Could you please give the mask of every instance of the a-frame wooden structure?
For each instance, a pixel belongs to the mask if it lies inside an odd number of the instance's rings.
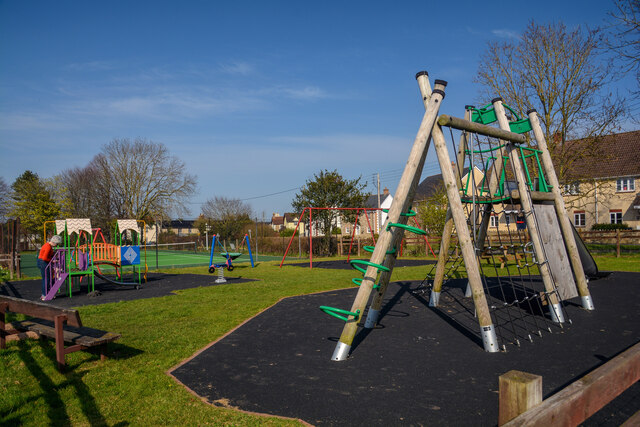
[[[479,230],[471,234],[463,205],[470,201],[462,199],[460,178],[467,150],[468,132],[499,139],[502,147],[488,180],[489,195],[498,190],[503,159],[508,158],[518,184],[517,197],[524,211],[539,270],[543,280],[552,320],[559,323],[564,321],[558,298],[558,293],[535,219],[534,200],[541,199],[552,203],[560,226],[575,279],[575,287],[582,300],[583,307],[592,311],[593,306],[570,224],[545,140],[535,110],[529,111],[527,120],[509,123],[501,99],[493,100],[491,110],[499,124],[499,128],[483,124],[482,118],[473,120],[474,113],[468,109],[464,119],[444,115],[438,116],[447,83],[436,79],[432,91],[427,72],[420,72],[416,76],[425,107],[425,112],[383,229],[369,261],[352,260],[352,266],[363,273],[363,279],[353,279],[360,287],[350,310],[327,307],[319,307],[327,313],[346,322],[332,357],[335,361],[344,360],[348,357],[357,329],[370,299],[371,303],[364,326],[371,329],[377,323],[382,303],[392,272],[404,232],[425,233],[421,230],[407,225],[407,218],[415,214],[411,208],[430,144],[433,139],[449,202],[449,209],[429,305],[437,306],[450,239],[454,227],[458,234],[459,244],[466,270],[470,292],[473,299],[484,348],[488,352],[500,351],[495,330],[480,276],[478,253],[482,250],[490,216],[489,210],[485,210]],[[541,155],[543,168],[549,183],[549,191],[542,196],[527,185],[517,146],[526,142],[526,137],[520,133],[532,130]],[[453,166],[441,126],[446,126],[464,131],[456,155],[457,163]],[[522,122],[526,122],[523,130]]]

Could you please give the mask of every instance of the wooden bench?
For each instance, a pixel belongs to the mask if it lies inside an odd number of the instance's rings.
[[[75,351],[96,349],[100,351],[101,360],[105,360],[106,344],[119,339],[122,335],[86,327],[83,327],[78,310],[61,308],[38,302],[7,296],[0,295],[0,349],[5,349],[7,340],[24,338],[26,332],[28,336],[45,337],[55,340],[56,346],[56,355],[58,370],[63,371],[65,364],[65,355]],[[31,319],[6,324],[5,312],[19,313],[32,317]],[[70,345],[65,347],[65,342]]]
[[[523,262],[525,259],[524,255],[520,253],[515,253],[511,252],[506,249],[495,249],[493,250],[486,250],[481,254],[480,258],[487,261],[487,265],[492,265],[496,260],[500,262],[500,269],[504,269],[507,264],[511,261],[515,261],[515,263],[518,267],[522,267],[521,262]]]

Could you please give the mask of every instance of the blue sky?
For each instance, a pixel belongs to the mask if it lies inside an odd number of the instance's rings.
[[[140,137],[165,144],[198,178],[198,193],[192,200],[190,218],[198,215],[201,203],[214,196],[243,199],[252,206],[258,218],[288,211],[296,189],[321,169],[336,170],[349,179],[361,176],[370,183],[374,174],[381,173],[382,185],[394,192],[424,111],[414,76],[417,71],[427,70],[431,78],[449,81],[442,111],[460,117],[466,104],[485,104],[473,82],[479,58],[488,41],[515,38],[532,18],[540,24],[560,20],[567,25],[599,26],[613,5],[607,1],[463,1],[448,3],[428,1],[262,1],[0,1],[0,152],[3,177],[8,184],[28,168],[46,179],[68,168],[85,166],[111,139]],[[439,173],[432,151],[423,176]]]

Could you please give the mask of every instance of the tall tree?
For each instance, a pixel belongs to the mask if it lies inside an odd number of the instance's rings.
[[[246,226],[252,223],[251,217],[252,213],[251,206],[238,199],[232,199],[216,196],[206,201],[202,207],[202,214],[199,223],[211,224],[211,232],[217,234],[222,240],[233,239],[242,239]]]
[[[623,75],[630,72],[635,74],[636,82],[636,86],[630,92],[637,98],[640,93],[640,0],[614,0],[615,10],[609,13],[608,27],[607,29],[612,36],[607,39],[606,47],[614,52],[617,56],[621,65],[619,70]],[[635,106],[638,107],[637,100]]]
[[[0,177],[0,221],[5,221],[10,208],[10,188],[6,183],[3,177]]]
[[[187,173],[185,164],[175,156],[170,155],[165,145],[142,139],[115,139],[101,148],[102,152],[93,159],[92,164],[96,169],[102,187],[99,191],[110,196],[110,201],[115,217],[145,220],[167,218],[176,213],[188,213],[186,202],[195,193],[197,178]]]
[[[344,179],[336,170],[332,171],[324,170],[318,173],[311,179],[307,180],[305,184],[295,196],[292,205],[293,209],[300,214],[305,207],[353,208],[363,207],[367,197],[363,192],[365,185],[360,183],[361,177],[351,180]],[[323,210],[313,213],[314,227],[318,227],[325,236],[323,245],[326,252],[330,253],[330,244],[331,232],[341,214],[346,220],[353,221],[355,216],[332,210]]]
[[[111,227],[115,218],[115,204],[109,186],[109,180],[104,176],[95,159],[82,169],[78,167],[65,170],[55,178],[62,183],[64,190],[64,195],[69,213],[66,217],[87,218],[92,219],[92,226],[101,228],[105,236],[111,236]]]
[[[9,215],[20,219],[22,226],[27,232],[30,239],[38,239],[43,229],[44,222],[54,220],[60,216],[60,207],[55,201],[50,192],[45,185],[36,174],[31,171],[27,170],[15,180],[11,187],[12,191]]]
[[[546,138],[560,181],[576,159],[597,154],[598,137],[616,130],[627,112],[624,100],[616,96],[608,90],[612,77],[609,64],[601,58],[599,48],[601,44],[601,31],[578,28],[569,31],[563,23],[540,25],[532,21],[517,41],[504,43],[490,42],[481,59],[475,82],[482,83],[486,98],[502,97],[505,103],[522,112],[534,107],[538,111]],[[593,144],[582,144],[579,149],[565,149],[566,142],[577,138],[589,138]]]

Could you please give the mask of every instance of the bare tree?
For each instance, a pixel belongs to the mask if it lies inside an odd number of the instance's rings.
[[[206,223],[211,225],[212,232],[220,236],[223,240],[235,238],[241,238],[246,226],[251,223],[252,210],[250,206],[238,199],[232,199],[216,196],[205,202],[202,206],[202,213],[201,217]]]
[[[482,57],[475,80],[484,86],[484,94],[492,98],[500,95],[508,105],[522,112],[534,107],[538,111],[548,144],[561,182],[575,160],[583,157],[596,155],[600,136],[613,132],[625,118],[627,109],[624,100],[607,90],[611,81],[610,65],[600,57],[601,31],[578,28],[569,31],[562,23],[541,25],[531,21],[518,41],[504,43],[490,42]],[[589,138],[593,144],[582,144],[579,149],[565,149],[566,142],[578,138]]]
[[[111,236],[112,219],[116,218],[113,199],[109,187],[109,180],[105,177],[94,159],[87,166],[80,168],[67,169],[54,178],[62,184],[64,201],[62,204],[66,212],[63,216],[79,218],[91,218],[93,226],[101,228],[105,236]]]
[[[0,221],[5,221],[10,208],[10,187],[6,183],[3,177],[0,177]]]
[[[608,27],[607,29],[611,35],[606,41],[606,47],[614,52],[617,56],[621,65],[619,70],[623,75],[630,72],[635,73],[636,83],[636,87],[630,92],[637,97],[640,93],[640,0],[614,0],[615,10],[609,13]]]
[[[91,167],[95,167],[100,186],[97,191],[102,194],[108,194],[110,198],[108,201],[112,210],[112,214],[119,218],[130,218],[145,220],[167,218],[176,213],[188,213],[186,203],[196,190],[196,177],[185,172],[185,164],[175,156],[170,155],[165,145],[142,139],[115,139],[101,148],[102,152],[92,160]]]

